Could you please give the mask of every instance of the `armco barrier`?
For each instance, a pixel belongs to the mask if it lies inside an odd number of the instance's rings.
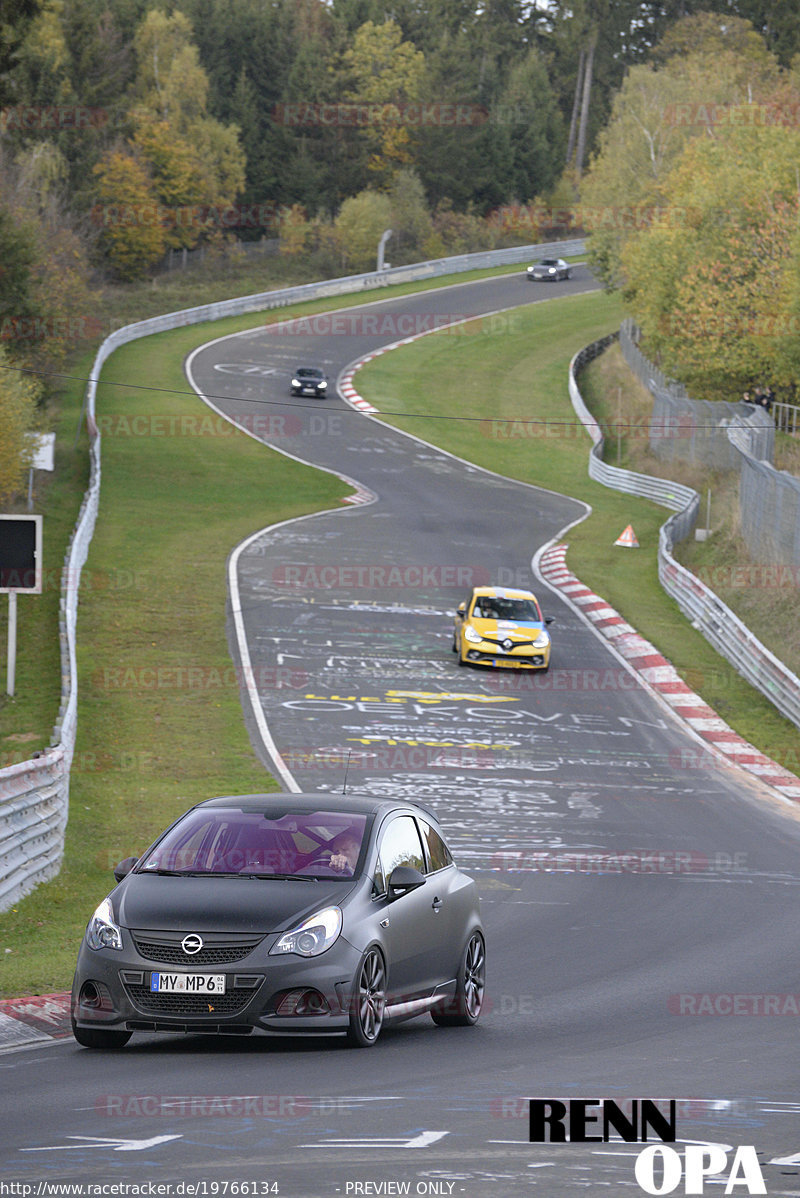
[[[69,779],[77,726],[77,678],[75,640],[80,575],[88,553],[98,509],[101,472],[101,438],[95,422],[96,383],[105,360],[121,345],[162,331],[336,295],[360,294],[393,284],[417,281],[480,269],[525,263],[542,250],[561,257],[585,253],[583,240],[573,240],[451,257],[276,290],[170,313],[120,328],[103,341],[95,358],[85,398],[86,419],[90,432],[90,481],[65,560],[62,578],[60,625],[62,676],[62,699],[49,750],[37,757],[0,770],[0,911],[5,910],[36,885],[56,875],[61,864],[68,809]]]
[[[616,333],[588,345],[576,354],[570,365],[569,378],[569,391],[574,410],[589,433],[594,443],[590,452],[589,473],[591,478],[610,488],[648,499],[681,513],[689,509],[686,528],[687,533],[694,522],[699,498],[692,489],[669,481],[615,467],[603,461],[604,436],[599,426],[586,407],[576,381],[576,374],[611,344],[616,338]]]
[[[615,339],[613,335],[584,347],[572,360],[569,371],[569,394],[576,414],[591,436],[593,443],[589,458],[589,477],[610,488],[651,500],[675,511],[659,531],[658,564],[659,579],[666,592],[675,599],[682,612],[739,674],[766,696],[784,716],[800,727],[800,679],[775,657],[709,587],[672,557],[673,546],[690,535],[696,519],[699,497],[693,488],[615,467],[602,461],[604,438],[599,426],[585,406],[575,375]],[[752,416],[761,417],[757,409]]]

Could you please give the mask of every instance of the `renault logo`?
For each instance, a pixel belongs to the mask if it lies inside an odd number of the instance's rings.
[[[513,646],[512,639],[506,638],[503,643],[502,646],[506,651],[510,651]]]
[[[183,950],[188,955],[193,955],[199,952],[203,947],[203,941],[200,935],[196,934],[189,934],[181,941]]]

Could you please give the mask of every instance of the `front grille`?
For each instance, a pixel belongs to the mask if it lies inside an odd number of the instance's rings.
[[[245,1008],[255,995],[258,989],[248,988],[234,988],[221,995],[204,995],[185,993],[172,993],[150,992],[148,985],[135,985],[127,984],[126,988],[132,1001],[142,1012],[181,1018],[188,1016],[205,1016],[211,1021],[218,1018],[237,1014]]]
[[[520,648],[530,648],[533,644],[533,640],[516,640],[512,639],[511,644],[511,651]],[[507,638],[497,638],[484,636],[484,640],[489,643],[502,646]]]
[[[234,963],[246,958],[260,943],[263,936],[234,936],[226,934],[203,934],[204,946],[195,954],[185,954],[181,944],[185,934],[159,934],[133,931],[132,935],[137,952],[146,959],[162,963],[184,966],[208,966]]]

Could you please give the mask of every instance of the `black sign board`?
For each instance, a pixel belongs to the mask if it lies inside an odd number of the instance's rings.
[[[17,516],[0,515],[0,594],[12,591],[27,593],[41,593],[41,563],[42,517],[37,515]]]

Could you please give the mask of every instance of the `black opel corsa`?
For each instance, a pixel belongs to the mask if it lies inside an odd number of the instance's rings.
[[[434,817],[417,805],[348,795],[277,794],[214,798],[195,806],[169,827],[141,857],[124,859],[114,871],[118,884],[92,915],[80,949],[72,992],[72,1026],[75,1039],[87,1048],[121,1048],[135,1031],[185,1033],[344,1033],[354,1046],[372,1046],[386,1021],[411,1018],[428,1010],[439,1025],[473,1025],[479,1019],[485,988],[485,943],[475,882],[457,868]]]

